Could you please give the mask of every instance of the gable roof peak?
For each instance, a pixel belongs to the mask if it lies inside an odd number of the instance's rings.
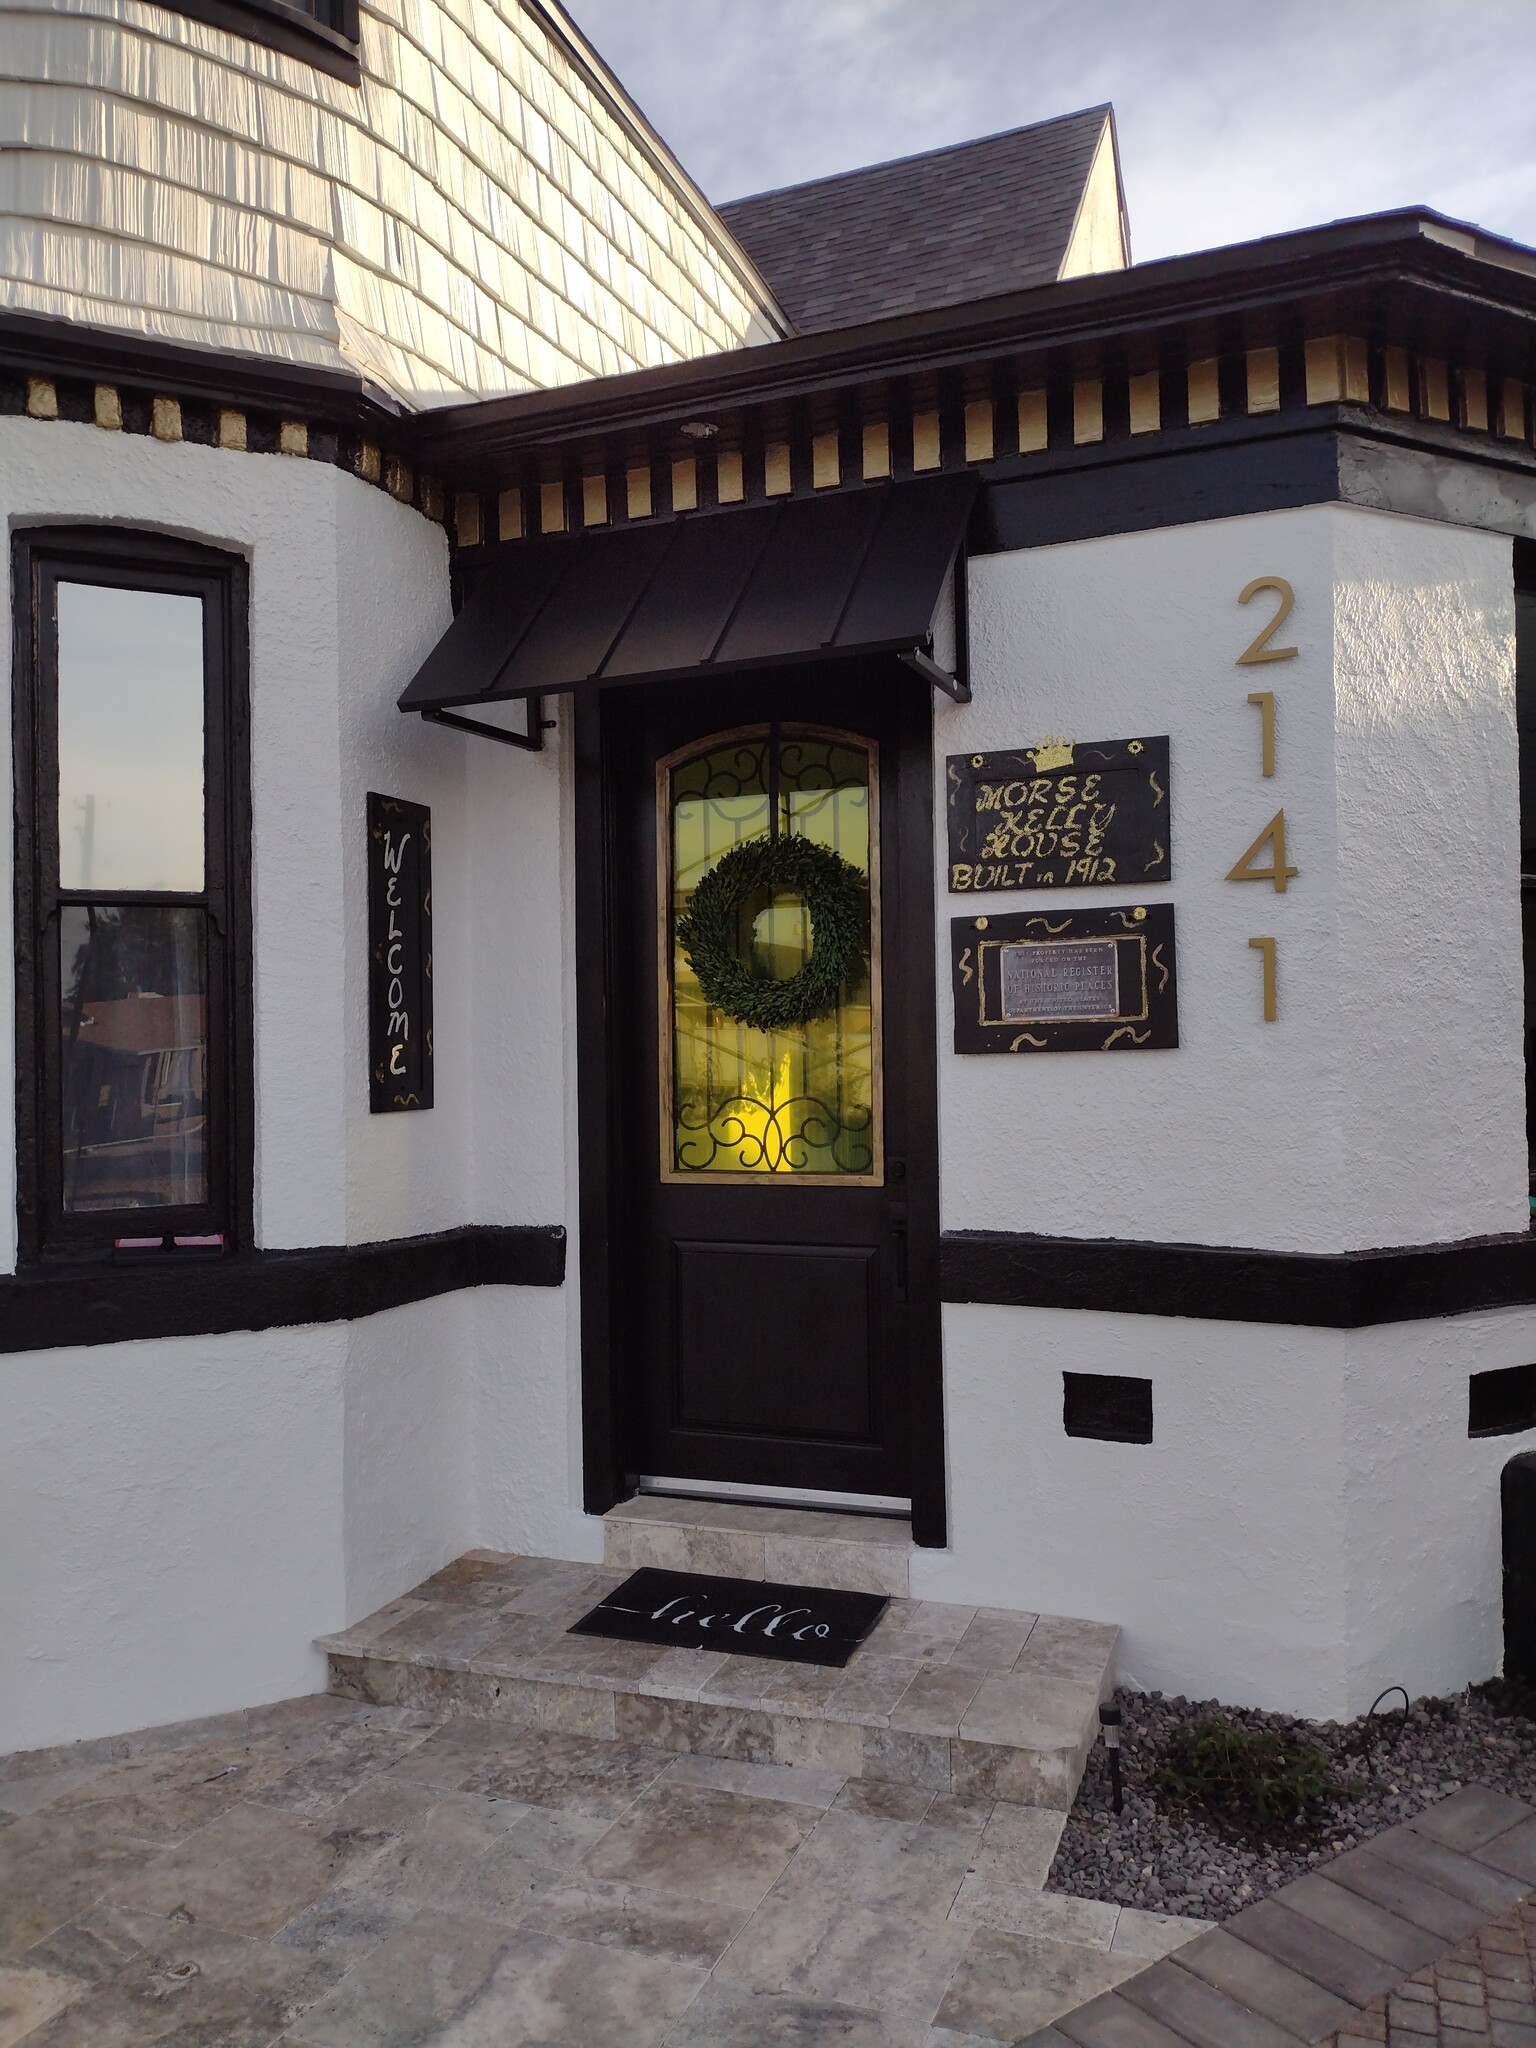
[[[980,299],[1074,275],[1125,267],[1129,254],[1112,106],[1105,103],[1026,126],[723,203],[716,210],[767,280],[798,334],[822,332],[899,314]]]
[[[812,194],[850,181],[867,181],[885,172],[899,172],[909,166],[939,162],[943,158],[960,156],[1021,137],[1041,135],[1045,131],[1092,120],[1097,124],[1114,121],[1114,104],[1108,101],[1041,120],[991,131],[986,134],[826,174],[819,177],[740,196],[736,199],[714,202],[717,211],[748,205],[789,194]]]

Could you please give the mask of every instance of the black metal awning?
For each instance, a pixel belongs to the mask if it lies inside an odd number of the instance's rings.
[[[944,584],[958,553],[978,485],[973,473],[956,473],[686,517],[519,543],[488,566],[452,623],[399,700],[399,709],[524,745],[539,743],[538,698],[556,692],[712,675],[838,656],[889,652],[962,701],[969,689],[931,659],[933,623]],[[515,699],[529,700],[529,736],[467,719],[463,712]]]

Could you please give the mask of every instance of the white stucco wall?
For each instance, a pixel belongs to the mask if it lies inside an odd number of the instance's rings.
[[[251,560],[259,1239],[268,1247],[358,1242],[475,1222],[565,1224],[572,1237],[564,1289],[473,1289],[342,1325],[0,1357],[0,1751],[234,1708],[323,1683],[312,1636],[369,1611],[470,1544],[596,1558],[601,1526],[581,1512],[571,784],[568,717],[536,757],[399,719],[393,698],[448,615],[444,539],[419,516],[327,466],[0,419],[0,507],[9,522],[157,519]],[[1178,905],[1182,1048],[1165,1054],[962,1060],[948,1051],[948,948],[940,947],[942,1197],[945,1225],[1325,1251],[1521,1228],[1525,1214],[1508,544],[1379,514],[1320,509],[981,559],[972,566],[973,705],[938,711],[936,777],[947,752],[1167,730],[1173,738],[1174,880],[1150,895]],[[914,1561],[919,1593],[1116,1620],[1131,1682],[1324,1714],[1357,1712],[1387,1683],[1440,1692],[1492,1670],[1499,1654],[1497,1470],[1523,1439],[1466,1439],[1467,1375],[1536,1357],[1536,1312],[1517,1311],[1355,1332],[954,1305],[944,1311],[951,1545]],[[370,1117],[366,1106],[364,793],[374,787],[433,805],[437,1107],[428,1116]],[[1064,1438],[1063,1369],[1151,1376],[1158,1433],[1145,1448]],[[1297,661],[1243,669],[1234,660],[1258,627],[1235,593],[1264,572],[1292,580]],[[1224,882],[1228,867],[1282,802],[1300,874],[1287,894]],[[1262,1024],[1253,931],[1280,938],[1282,1019]],[[1261,780],[1252,687],[1279,697],[1279,775]],[[11,1098],[0,1090],[0,1232],[14,1263]],[[1039,900],[949,896],[939,850],[939,918]],[[0,1041],[9,1053],[13,992],[0,983]]]
[[[344,1610],[343,1499],[345,1327],[162,1340],[0,1357],[0,1751],[121,1731],[317,1690],[324,1683],[310,1638]]]
[[[393,699],[448,618],[445,538],[418,515],[327,465],[143,440],[82,425],[0,419],[0,513],[8,525],[104,520],[169,531],[244,554],[250,561],[258,1243],[270,1248],[364,1242],[483,1221],[561,1222],[567,1200],[562,945],[544,890],[560,891],[561,756],[467,761],[464,741],[398,716]],[[0,1356],[0,1752],[230,1709],[324,1684],[312,1637],[372,1609],[473,1543],[538,1528],[556,1550],[574,1529],[566,1290],[499,1288],[439,1297],[348,1324]],[[370,1116],[367,1098],[365,792],[372,787],[433,805],[436,1107],[426,1115]],[[0,1271],[15,1265],[13,1097],[0,1090]],[[488,1091],[472,1088],[481,997],[495,1064]],[[9,1058],[15,1003],[8,944],[0,977],[0,1039]],[[0,853],[0,923],[11,932],[10,838]],[[466,780],[478,777],[488,837],[477,848]],[[479,1215],[478,1156],[490,1206]]]
[[[1050,733],[1084,741],[1166,732],[1172,739],[1173,880],[1151,888],[952,895],[938,845],[941,1179],[944,1226],[1321,1251],[1432,1242],[1526,1227],[1511,544],[1501,537],[1343,507],[1317,507],[983,557],[971,564],[972,704],[941,707],[935,718],[936,813],[942,820],[944,755],[1034,744]],[[1076,909],[1141,899],[1176,904],[1180,1044],[1177,1050],[1006,1058],[950,1054],[949,919],[1069,901]],[[1282,804],[1296,876],[1282,897],[1267,884],[1227,882],[1226,873]],[[1253,576],[1288,578],[1296,605],[1275,645],[1297,645],[1296,660],[1237,666],[1275,601],[1236,602]],[[1255,933],[1277,938],[1280,1017],[1263,1022]],[[1256,689],[1277,698],[1277,775],[1262,778]]]
[[[570,705],[566,698],[546,702],[543,715],[555,723],[537,756],[487,742],[472,743],[467,767],[473,862],[469,884],[475,960],[473,1178],[475,1214],[484,1223],[564,1223],[568,1233],[566,1285],[558,1291],[482,1289],[473,1298],[472,1454],[481,1543],[494,1548],[587,1560],[601,1555],[601,1525],[583,1513],[577,1137],[574,867],[575,830]]]
[[[446,536],[415,513],[327,464],[153,441],[69,423],[0,419],[0,513],[10,525],[105,521],[167,531],[245,555],[250,562],[251,743],[257,1135],[257,1243],[269,1247],[333,1244],[432,1230],[474,1219],[461,1165],[469,1139],[469,938],[461,877],[468,861],[463,744],[398,716],[393,699],[449,619]],[[366,950],[365,793],[375,786],[434,807],[434,894],[435,1002],[439,1108],[428,1116],[371,1117],[368,1112],[364,957]],[[4,1270],[14,1266],[14,1108],[0,1100],[0,1228]],[[2,913],[12,916],[7,844]]]
[[[1455,1240],[1527,1225],[1510,544],[1498,537],[1346,508],[1315,508],[982,558],[971,566],[973,704],[938,712],[936,777],[942,816],[944,754],[1032,744],[1051,733],[1087,740],[1166,732],[1172,737],[1173,880],[1140,895],[1177,905],[1180,1048],[1122,1056],[958,1057],[949,1050],[948,917],[1066,901],[1039,893],[951,896],[939,856],[942,1206],[945,1226],[1318,1252]],[[1501,1656],[1498,1471],[1527,1438],[1467,1439],[1467,1377],[1536,1357],[1536,1312],[1523,1310],[1353,1331],[953,1304],[944,1310],[951,1547],[916,1558],[913,1583],[925,1593],[1118,1621],[1128,1682],[1327,1716],[1361,1712],[1386,1684],[1437,1694],[1490,1674]],[[1065,1438],[1061,1375],[1066,1369],[1152,1378],[1156,1439],[1143,1447]],[[1223,878],[1282,803],[1297,875],[1286,894]],[[1299,647],[1296,660],[1236,666],[1274,601],[1238,607],[1237,592],[1265,573],[1291,581],[1296,607],[1274,644]],[[1280,1018],[1263,1023],[1254,933],[1278,938]],[[1277,695],[1277,775],[1261,777],[1256,689]],[[1073,890],[1072,907],[1139,900],[1135,890]]]
[[[1536,1447],[1536,1432],[1474,1440],[1466,1435],[1469,1375],[1536,1358],[1536,1311],[1519,1309],[1355,1331],[957,1304],[944,1310],[951,1547],[914,1555],[913,1590],[926,1596],[1064,1613],[1119,1623],[1122,1683],[1329,1718],[1356,1716],[1388,1685],[1440,1696],[1494,1673],[1502,1655],[1499,1471],[1511,1455]],[[1100,1372],[1152,1379],[1155,1428],[1151,1446],[1065,1437],[1062,1372]]]
[[[176,341],[362,372],[412,405],[556,384],[694,357],[775,335],[760,284],[686,176],[648,132],[616,82],[578,61],[537,7],[500,0],[361,0],[361,85],[148,0],[0,0],[0,306]]]

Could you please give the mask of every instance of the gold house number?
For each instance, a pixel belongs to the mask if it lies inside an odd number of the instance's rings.
[[[1285,814],[1282,806],[1228,871],[1229,882],[1270,882],[1277,894],[1286,892],[1289,880],[1300,871],[1287,860]],[[1286,578],[1265,575],[1252,579],[1240,592],[1238,602],[1245,606],[1261,592],[1271,592],[1279,601],[1271,619],[1237,658],[1237,665],[1254,665],[1297,657],[1297,646],[1271,646],[1275,634],[1292,612],[1296,595]],[[1248,694],[1247,703],[1260,711],[1261,774],[1266,780],[1275,776],[1276,703],[1274,691],[1255,691]],[[1260,955],[1262,970],[1262,1005],[1264,1021],[1275,1022],[1278,1014],[1277,941],[1271,936],[1250,938],[1247,945]],[[1261,862],[1260,855],[1268,848],[1268,860]]]
[[[1246,606],[1260,591],[1270,591],[1276,594],[1281,602],[1269,622],[1237,659],[1238,665],[1252,665],[1297,657],[1299,650],[1294,646],[1274,648],[1268,645],[1274,634],[1289,616],[1295,602],[1294,589],[1286,579],[1276,576],[1263,576],[1251,580],[1240,593],[1238,602]]]

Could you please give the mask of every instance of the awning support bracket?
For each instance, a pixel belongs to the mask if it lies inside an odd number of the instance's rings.
[[[972,693],[968,682],[946,670],[921,648],[900,653],[897,659],[958,704],[965,704],[972,701]]]
[[[527,706],[527,729],[521,733],[464,717],[454,712],[436,709],[423,709],[420,714],[424,721],[458,729],[530,752],[539,752],[544,750],[543,732],[555,729],[556,721],[542,716],[543,697],[535,693],[524,700]]]

